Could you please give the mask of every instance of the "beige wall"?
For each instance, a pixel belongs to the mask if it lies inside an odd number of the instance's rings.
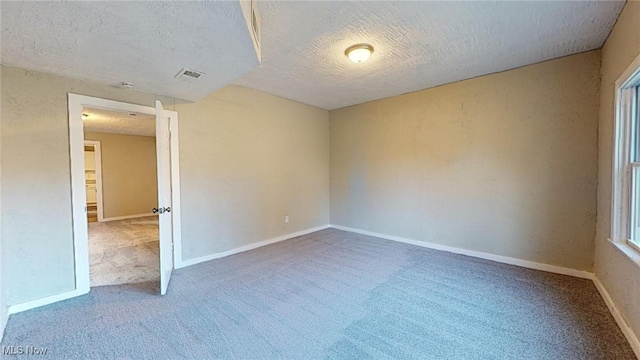
[[[3,260],[3,275],[6,304],[11,305],[73,290],[75,288],[71,215],[70,166],[68,139],[67,92],[75,93],[152,106],[157,96],[66,78],[2,66],[1,79],[1,142],[2,152],[1,173],[3,214],[1,228]]]
[[[396,236],[582,270],[591,270],[593,263],[593,242],[596,212],[597,132],[599,50],[494,74],[414,93],[331,111],[331,223]]]
[[[101,142],[102,177],[104,218],[110,218],[146,214],[150,214],[153,208],[158,206],[156,148],[155,137],[101,133],[85,132],[85,140],[95,140]]]
[[[599,50],[410,94],[329,112],[245,88],[229,86],[194,104],[175,103],[174,99],[162,98],[166,108],[178,110],[180,120],[183,244],[183,256],[186,260],[329,223],[329,183],[331,187],[331,223],[517,258],[587,270],[593,267],[598,103],[603,102],[600,111],[600,153],[596,271],[636,333],[640,327],[640,309],[634,297],[639,293],[638,270],[604,241],[609,231],[610,170],[613,97],[613,81],[640,51],[640,3],[629,2],[602,52],[602,93],[598,87]],[[66,93],[70,92],[151,106],[158,96],[2,66],[1,76],[0,173],[2,272],[3,303],[11,305],[74,289],[67,109]],[[283,216],[289,214],[291,221],[285,225]],[[331,177],[329,181],[329,145],[331,160]]]
[[[176,105],[180,120],[180,137],[182,197],[183,257],[186,260],[290,233],[329,224],[329,135],[328,112],[323,110],[243,87],[228,86],[197,103]],[[284,223],[284,215],[289,215],[290,223]]]
[[[0,341],[2,340],[4,332],[8,318],[5,296],[3,280],[3,271],[1,271],[3,267],[2,258],[4,253],[2,245],[2,233],[1,229],[2,223],[2,207],[1,196],[2,192],[1,188],[2,182],[0,181]],[[2,157],[1,148],[2,138],[1,131],[2,127],[1,124],[2,118],[0,115],[0,164],[2,163]],[[0,165],[0,179],[3,177],[1,175],[2,169]],[[2,67],[0,65],[0,78],[1,76]]]
[[[328,112],[244,88],[228,87],[195,104],[175,105],[173,99],[161,98],[166,108],[179,111],[180,132],[183,245],[185,260],[329,223],[328,199],[329,165]],[[67,92],[153,106],[157,96],[9,67],[2,67],[1,96],[2,198],[3,214],[1,227],[3,261],[2,268],[7,306],[73,290],[74,280],[67,105]],[[281,217],[287,212],[292,221],[285,225]]]
[[[598,209],[597,230],[596,234],[595,269],[596,275],[602,282],[620,311],[636,334],[640,337],[640,269],[607,241],[610,235],[612,146],[614,119],[614,100],[615,82],[622,73],[640,53],[640,2],[634,1],[628,1],[625,6],[614,28],[602,50],[601,85],[599,129],[599,156],[598,195],[597,199]]]

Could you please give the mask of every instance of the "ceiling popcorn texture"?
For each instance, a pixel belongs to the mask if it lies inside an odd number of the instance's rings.
[[[623,7],[625,1],[510,1],[506,2],[348,1],[259,1],[257,5],[261,19],[261,39],[262,65],[259,64],[239,0],[208,2],[1,2],[2,17],[1,64],[118,86],[122,81],[133,82],[136,90],[195,101],[228,84],[233,83],[330,110],[419,90],[599,48],[603,44]],[[358,43],[372,44],[375,50],[369,60],[361,64],[352,63],[344,54],[345,48]],[[205,73],[197,81],[189,82],[174,78],[183,67]]]
[[[442,2],[398,1],[354,2],[350,1],[276,2],[260,1],[258,6],[262,19],[262,66],[242,77],[234,83],[330,110],[419,90],[599,48],[603,44],[623,7],[624,1],[593,2],[589,1],[552,2],[545,1],[473,2]],[[374,52],[367,62],[355,64],[344,55],[345,49],[356,43],[373,44]]]
[[[83,116],[83,126],[85,132],[94,132],[155,137],[156,123],[155,116],[144,114],[136,114],[132,115],[128,113],[101,109],[84,108],[82,113],[90,116]]]
[[[91,2],[2,2],[1,64],[117,86],[124,81],[133,83],[136,90],[195,101],[228,84],[234,79],[259,65],[239,1],[208,2],[120,1]],[[174,77],[185,67],[206,73],[194,82],[187,82]]]

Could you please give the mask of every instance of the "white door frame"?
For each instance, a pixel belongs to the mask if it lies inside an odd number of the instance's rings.
[[[102,222],[104,220],[103,203],[102,175],[101,152],[101,142],[92,140],[84,140],[84,145],[93,146],[94,150],[94,158],[96,181],[96,192],[97,214],[98,222]]]
[[[75,270],[76,295],[80,295],[90,292],[89,250],[88,245],[88,223],[86,213],[86,197],[84,171],[84,133],[82,115],[85,106],[94,108],[146,114],[155,116],[156,112],[155,107],[145,106],[69,93],[68,98],[69,132],[71,176],[73,233]],[[182,263],[181,242],[180,192],[178,114],[174,111],[165,110],[165,116],[170,117],[171,169],[172,199],[171,209],[173,228],[174,256],[174,268]]]

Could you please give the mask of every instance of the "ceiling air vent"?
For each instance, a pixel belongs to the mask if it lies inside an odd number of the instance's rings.
[[[194,70],[183,68],[176,76],[177,79],[188,82],[194,82],[204,75],[204,73]]]

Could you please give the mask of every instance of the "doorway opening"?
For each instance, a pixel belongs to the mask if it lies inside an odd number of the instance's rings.
[[[76,282],[77,295],[88,293],[93,286],[159,282],[161,295],[166,293],[174,264],[181,261],[180,218],[178,119],[176,111],[164,110],[161,103],[156,101],[156,108],[78,95],[69,94],[70,147]]]
[[[98,207],[98,193],[102,194],[101,189],[98,189],[98,179],[102,179],[101,174],[101,167],[100,163],[101,159],[100,142],[98,141],[85,140],[84,144],[85,158],[85,179],[86,189],[87,211],[87,220],[89,223],[99,221],[98,214],[98,210],[102,206]]]
[[[148,283],[152,287],[157,287],[160,281],[159,258],[159,225],[158,214],[151,211],[157,207],[158,200],[155,116],[151,115],[83,107],[84,157],[89,248],[90,287],[139,283]]]

